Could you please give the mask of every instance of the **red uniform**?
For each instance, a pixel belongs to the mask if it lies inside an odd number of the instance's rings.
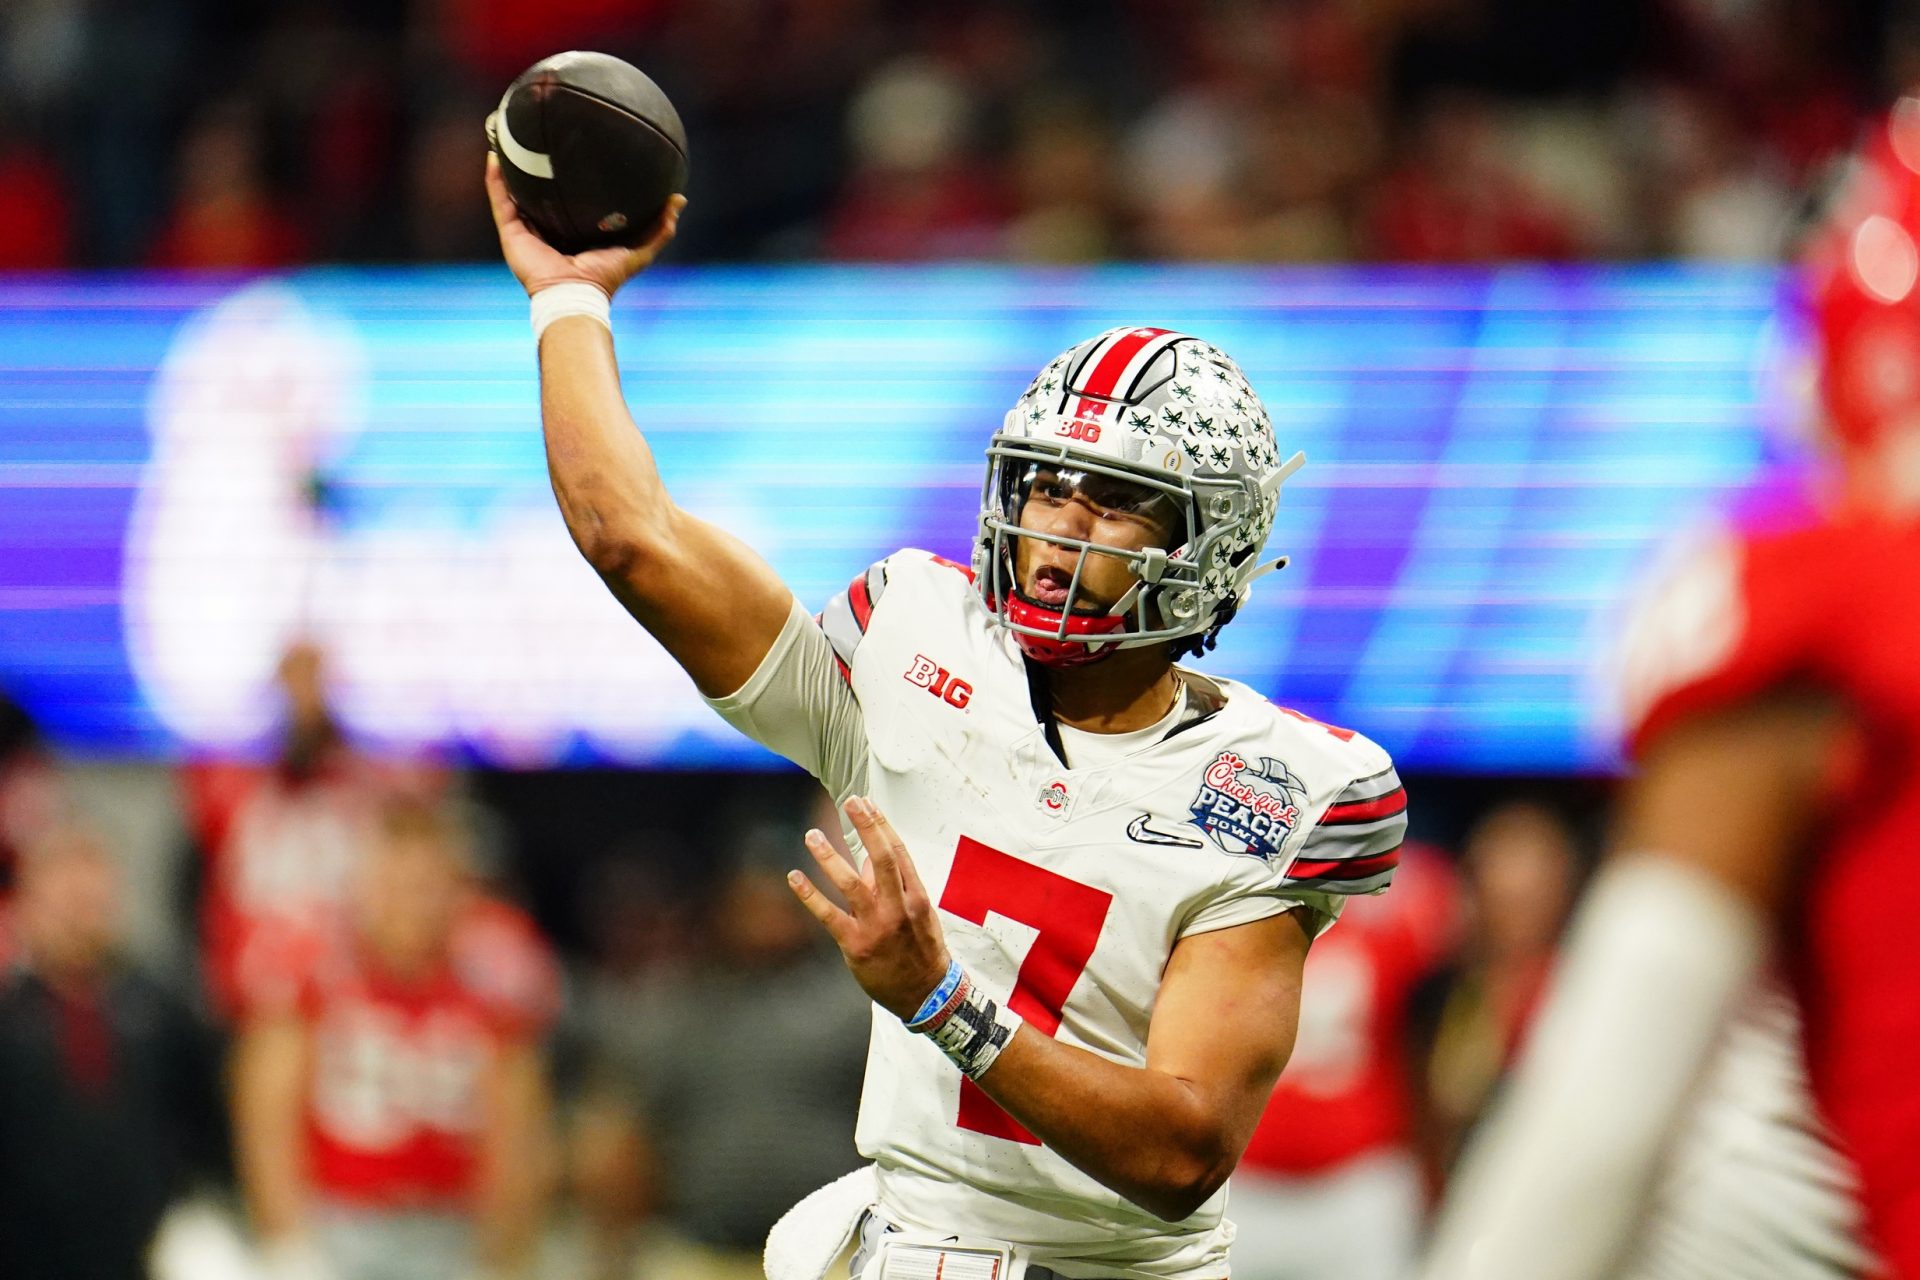
[[[247,1006],[257,1012],[295,1011],[312,1029],[314,1054],[306,1113],[310,1174],[317,1191],[330,1200],[364,1206],[458,1208],[471,1192],[482,1122],[481,1091],[487,1062],[500,1046],[543,1031],[557,1007],[557,976],[552,957],[524,914],[500,904],[477,899],[461,916],[444,965],[420,980],[403,981],[383,971],[345,927],[258,929],[240,965],[240,983]]]
[[[1723,541],[1694,557],[1646,612],[1627,652],[1631,746],[1640,755],[1677,722],[1778,692],[1819,690],[1843,700],[1857,729],[1831,765],[1815,848],[1796,879],[1801,893],[1787,920],[1784,954],[1803,1008],[1810,1072],[1817,1100],[1862,1173],[1869,1221],[1894,1275],[1920,1278],[1920,967],[1905,946],[1920,920],[1920,520],[1809,519]]]
[[[1404,1014],[1412,988],[1446,956],[1455,936],[1454,874],[1440,857],[1403,845],[1394,894],[1349,904],[1339,923],[1314,943],[1306,962],[1298,1033],[1293,1054],[1243,1157],[1242,1167],[1288,1177],[1315,1176],[1382,1149],[1406,1149],[1412,1133]]]
[[[342,906],[353,861],[375,838],[378,807],[388,793],[406,786],[429,790],[434,783],[420,771],[378,765],[345,752],[335,752],[309,775],[295,779],[279,768],[227,762],[196,762],[185,770],[182,780],[192,831],[207,860],[202,911],[203,960],[208,991],[221,1013],[231,1013],[239,1004],[236,964],[261,921],[272,925],[290,918],[313,918]]]

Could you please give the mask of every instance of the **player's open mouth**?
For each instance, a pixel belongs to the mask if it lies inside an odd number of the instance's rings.
[[[1038,604],[1057,609],[1066,607],[1071,594],[1072,574],[1065,570],[1049,566],[1042,566],[1035,569],[1028,585],[1027,594]]]

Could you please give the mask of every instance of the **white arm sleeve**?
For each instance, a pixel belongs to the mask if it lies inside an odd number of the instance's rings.
[[[1636,855],[1614,860],[1592,889],[1562,960],[1549,1003],[1531,1033],[1525,1058],[1509,1091],[1463,1161],[1440,1218],[1422,1280],[1598,1280],[1621,1264],[1655,1181],[1664,1147],[1737,999],[1749,988],[1762,957],[1766,932],[1751,908],[1701,872],[1664,857]]]
[[[747,683],[729,696],[704,699],[726,721],[757,742],[800,765],[825,785],[837,804],[866,790],[868,749],[863,712],[846,679],[842,676],[829,640],[796,598],[781,632]]]

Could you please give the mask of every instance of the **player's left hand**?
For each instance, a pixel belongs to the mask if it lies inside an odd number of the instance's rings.
[[[806,843],[817,864],[849,905],[843,910],[835,905],[800,871],[789,872],[788,883],[807,910],[829,931],[858,983],[876,1003],[903,1019],[911,1016],[945,976],[951,960],[938,919],[906,848],[884,815],[867,799],[856,797],[846,803],[845,813],[859,834],[868,858],[858,871],[817,829],[807,833]]]

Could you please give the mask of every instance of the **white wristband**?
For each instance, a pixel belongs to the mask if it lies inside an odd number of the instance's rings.
[[[557,320],[570,316],[588,316],[611,330],[610,297],[598,287],[584,282],[570,282],[546,286],[533,294],[530,301],[531,321],[537,345],[547,328]]]
[[[956,960],[951,963],[947,981],[942,982],[934,995],[946,992],[940,1007],[928,1016],[918,1016],[906,1024],[909,1030],[928,1037],[968,1077],[977,1081],[993,1064],[1024,1020],[1019,1015],[995,1001],[977,986]]]

